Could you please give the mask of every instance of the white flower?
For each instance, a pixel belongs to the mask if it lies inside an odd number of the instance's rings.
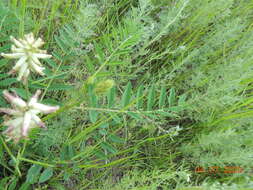
[[[5,135],[9,137],[9,139],[13,139],[16,143],[17,142],[21,139],[27,137],[30,129],[38,126],[44,128],[45,128],[45,124],[42,121],[37,115],[37,114],[42,113],[47,114],[53,112],[54,112],[59,109],[59,106],[50,106],[39,103],[38,102],[38,98],[41,92],[40,90],[37,91],[31,99],[27,102],[23,100],[16,94],[13,95],[6,90],[2,92],[4,96],[7,101],[10,102],[13,108],[0,108],[0,112],[2,112],[12,116],[12,118],[8,117],[3,124],[3,125],[8,126],[7,130],[3,132]]]
[[[1,56],[12,59],[19,59],[16,63],[14,67],[12,69],[10,73],[14,73],[18,72],[19,73],[17,79],[17,80],[21,80],[26,81],[31,71],[39,73],[40,75],[44,75],[43,69],[44,70],[45,69],[40,62],[39,59],[50,58],[51,58],[51,55],[47,54],[46,50],[40,50],[39,47],[40,47],[44,44],[43,40],[39,37],[36,41],[33,34],[34,33],[31,33],[24,36],[24,39],[18,39],[18,40],[11,36],[10,39],[15,44],[11,46],[12,53],[4,54],[6,53],[1,53]]]

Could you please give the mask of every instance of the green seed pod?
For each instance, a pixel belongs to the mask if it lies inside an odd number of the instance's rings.
[[[113,80],[109,79],[108,80],[102,81],[96,84],[95,89],[95,93],[98,95],[103,94],[110,90],[114,85],[115,84]]]

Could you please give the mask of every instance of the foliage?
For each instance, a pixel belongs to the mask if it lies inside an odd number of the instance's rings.
[[[43,89],[43,103],[62,106],[58,113],[49,115],[42,119],[49,125],[48,130],[33,130],[29,140],[16,145],[8,142],[1,135],[0,142],[0,188],[13,189],[159,189],[250,189],[252,185],[252,111],[252,12],[253,3],[249,0],[242,1],[228,0],[179,0],[120,0],[69,0],[41,1],[13,0],[0,2],[0,52],[8,52],[11,44],[8,36],[22,37],[25,33],[33,32],[38,36],[45,36],[46,46],[53,58],[44,62],[46,69],[44,77],[34,77],[29,80],[28,86],[33,93],[36,89]],[[6,74],[11,67],[11,63],[1,57],[0,92],[6,89],[13,90],[23,98],[28,98],[25,89],[16,79]],[[194,171],[197,166],[209,167],[216,166],[222,168],[228,166],[238,166],[243,168],[244,172],[231,174],[217,173],[204,173],[199,174]],[[1,107],[6,107],[6,103],[1,95],[0,100]]]

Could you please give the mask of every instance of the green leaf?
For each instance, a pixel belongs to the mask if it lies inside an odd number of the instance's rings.
[[[59,60],[59,61],[63,61],[65,57],[64,57],[58,52],[52,52],[53,57]],[[44,60],[45,60],[45,59],[44,58]]]
[[[145,86],[141,85],[138,87],[137,94],[137,108],[138,110],[142,109],[143,105],[143,95],[144,87]]]
[[[48,65],[52,66],[51,67],[56,69],[58,66],[58,64],[52,59],[45,59],[45,62],[49,64]]]
[[[9,88],[14,91],[18,94],[18,95],[24,99],[27,99],[27,94],[26,90],[25,90],[21,88]],[[30,94],[29,92],[28,97],[31,97],[31,93]]]
[[[68,49],[74,47],[75,47],[75,41],[72,37],[72,36],[74,37],[72,33],[72,31],[73,33],[72,28],[68,27],[64,27],[63,29],[59,31],[60,33],[60,37],[61,41],[65,44],[67,50]],[[68,51],[67,53],[69,53]]]
[[[178,101],[178,105],[183,105],[185,102],[187,96],[188,95],[184,94],[180,96]]]
[[[85,57],[85,63],[87,64],[85,64],[89,73],[94,73],[95,72],[95,68],[94,64],[95,66],[95,61],[88,56]]]
[[[98,131],[100,135],[104,136],[108,134],[107,130],[105,129],[99,129],[99,131]]]
[[[126,107],[130,102],[131,96],[132,86],[130,82],[128,82],[128,83],[125,90],[123,94],[122,103],[122,107]]]
[[[149,91],[148,96],[147,109],[148,111],[152,110],[153,104],[154,106],[155,98],[155,88],[153,84]]]
[[[108,150],[107,151],[112,153],[113,154],[117,153],[117,149],[116,149],[110,144],[106,142],[102,142],[101,145],[101,146],[104,150]]]
[[[0,145],[0,163],[2,163],[4,159],[3,160],[4,156],[4,149],[2,143]]]
[[[123,143],[126,141],[124,139],[117,136],[113,134],[110,134],[108,137],[108,139],[112,141],[112,142],[119,143]]]
[[[176,115],[168,111],[156,111],[155,113],[165,117],[176,117]]]
[[[42,166],[33,164],[28,171],[26,178],[26,182],[31,183],[29,184],[33,184],[37,182],[38,177],[40,173],[40,171],[42,168]]]
[[[89,101],[89,105],[94,108],[96,108],[98,106],[97,97],[93,92],[93,87],[92,85],[88,85],[87,89],[88,88]],[[97,121],[98,113],[96,110],[89,110],[89,116],[92,123],[95,123]]]
[[[104,129],[108,129],[109,127],[109,123],[102,123],[99,127],[99,128]]]
[[[73,157],[75,153],[74,154],[74,150],[73,146],[69,145],[64,145],[62,149],[61,148],[60,159],[63,160],[69,160]]]
[[[184,110],[186,108],[182,106],[173,106],[169,108],[170,111],[175,112],[179,112]]]
[[[142,120],[142,116],[141,118],[140,114],[132,112],[127,112],[128,115],[134,119],[138,120]]]
[[[5,74],[0,74],[0,79],[5,78],[9,76],[8,74],[4,73]]]
[[[87,89],[88,88],[89,101],[90,100],[89,104],[94,107],[97,107],[97,97],[93,91],[93,87],[94,88],[92,85],[88,85]]]
[[[10,78],[6,79],[0,81],[0,86],[8,86],[14,83],[18,82],[16,78]]]
[[[57,101],[58,100],[56,100],[52,98],[46,98],[41,101],[43,104],[56,105],[62,105],[62,103]]]
[[[31,188],[30,189],[30,184],[26,182],[24,183],[23,183],[21,187],[20,186],[19,190],[30,190]]]
[[[89,112],[89,116],[92,123],[95,123],[96,122],[98,117],[97,118],[98,114],[95,110],[90,110]]]
[[[101,72],[99,73],[95,76],[100,77],[102,78],[103,77],[111,77],[112,73],[110,72]]]
[[[8,105],[2,96],[0,96],[0,104],[3,108],[4,107]],[[2,92],[1,93],[2,95]]]
[[[111,114],[110,114],[112,118],[115,123],[119,124],[123,121],[121,119],[117,114],[113,113]]]
[[[14,177],[15,178],[11,180],[11,184],[9,185],[8,190],[14,190],[17,184],[18,178]]]
[[[168,100],[169,102],[169,106],[173,106],[175,103],[176,97],[175,93],[175,89],[173,88],[171,88],[170,93]]]
[[[114,105],[116,93],[116,89],[117,88],[113,87],[109,90],[107,97],[108,102],[108,106],[106,107],[111,108],[114,106]]]
[[[5,59],[1,59],[0,62],[0,67],[1,67],[5,66],[8,62],[9,61]]]
[[[106,65],[111,66],[124,65],[126,65],[129,63],[121,61],[116,61],[114,62],[110,62]]]
[[[5,187],[6,186],[8,182],[10,177],[3,177],[5,178],[1,178],[0,181],[0,187]],[[0,189],[1,190],[6,190],[4,189]]]
[[[152,119],[158,119],[158,118],[155,114],[151,113],[144,113],[144,115],[151,118]]]
[[[50,85],[50,87],[48,89],[48,91],[65,90],[73,90],[74,86],[62,84],[54,84]]]
[[[107,158],[103,151],[100,150],[96,150],[94,154],[97,156],[95,157],[99,157],[98,158],[103,160],[107,159]]]
[[[64,53],[69,53],[67,52],[68,48],[61,38],[57,36],[54,36],[55,40],[57,44],[62,50]]]
[[[163,86],[160,93],[159,102],[159,107],[160,109],[164,107],[166,102],[165,103],[166,99],[166,88],[167,87]]]
[[[29,88],[36,89],[45,89],[46,88],[45,85],[39,84],[36,83],[36,84],[29,83]]]
[[[96,43],[92,44],[94,45],[95,50],[97,54],[97,56],[100,62],[103,63],[105,61],[105,57],[104,52],[102,48],[101,46],[100,48],[100,45]]]
[[[39,183],[43,183],[50,179],[53,175],[53,169],[52,168],[48,168],[44,170],[41,175],[39,179]]]
[[[0,52],[6,51],[6,50],[10,49],[10,44],[6,44],[8,45],[4,45],[0,46]]]
[[[121,54],[121,56],[127,54],[129,54],[130,53],[132,49],[131,48],[128,48],[119,50],[117,52],[116,51],[114,55],[120,56]]]

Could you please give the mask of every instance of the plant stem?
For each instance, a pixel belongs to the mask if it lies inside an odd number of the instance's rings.
[[[29,98],[29,94],[30,94],[28,86],[28,78],[25,82],[25,86],[27,101]]]

